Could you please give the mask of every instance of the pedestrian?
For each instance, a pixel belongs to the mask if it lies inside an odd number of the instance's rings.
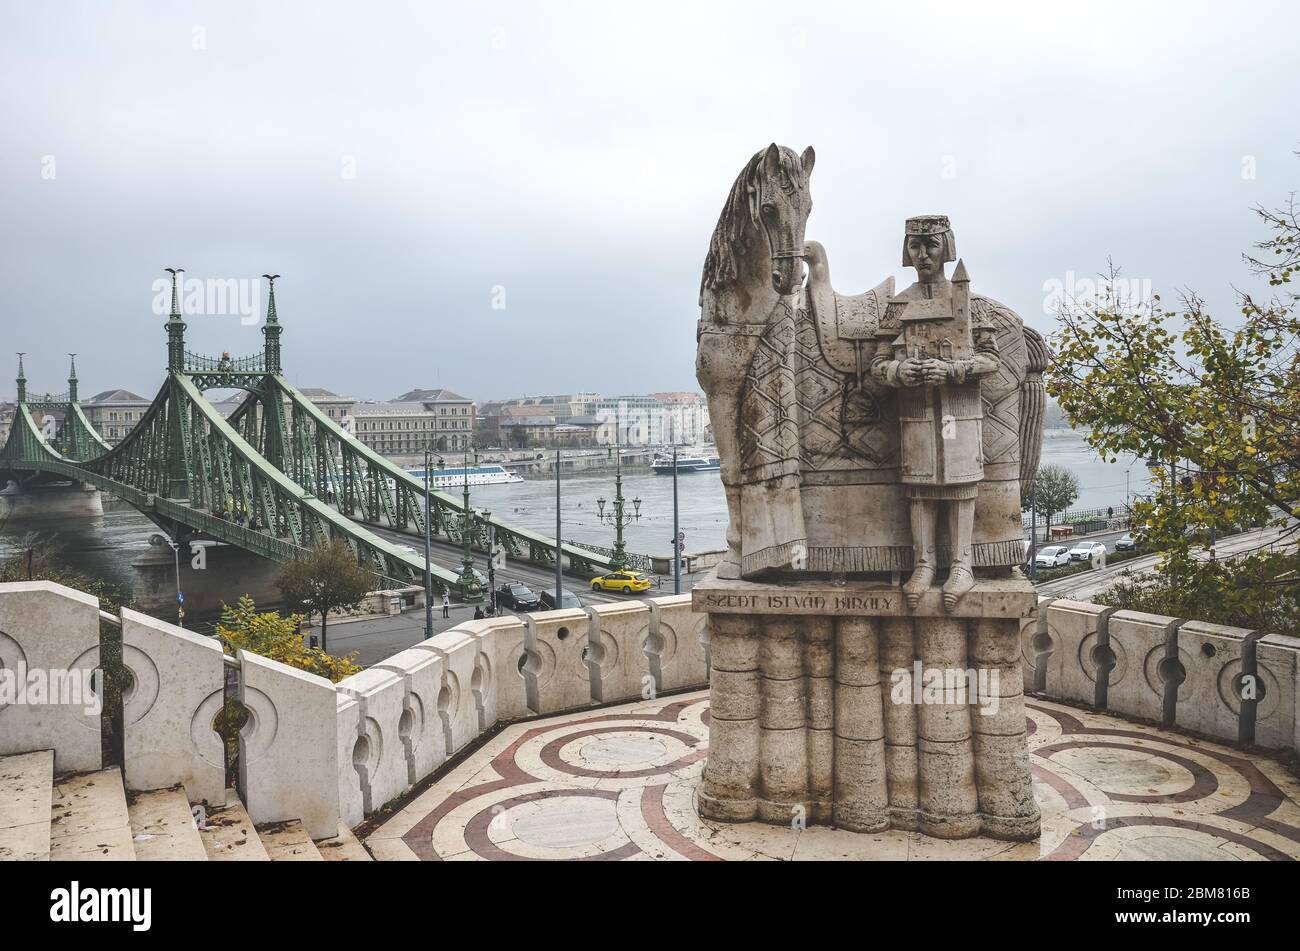
[[[449,611],[450,601],[448,592],[444,590],[442,597],[442,602],[443,618],[449,618]]]
[[[474,615],[474,619],[484,619],[485,615],[481,606],[476,606]]]

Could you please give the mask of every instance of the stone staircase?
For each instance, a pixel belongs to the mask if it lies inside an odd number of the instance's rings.
[[[0,756],[0,860],[287,861],[371,861],[371,856],[348,829],[342,827],[337,837],[313,842],[298,820],[254,826],[243,806],[231,791],[230,804],[218,810],[194,810],[182,786],[128,794],[117,767],[63,776],[54,775],[52,750]],[[196,823],[195,812],[204,818]]]

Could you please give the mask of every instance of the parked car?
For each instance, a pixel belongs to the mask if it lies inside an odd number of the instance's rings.
[[[592,579],[591,586],[593,590],[620,591],[626,594],[648,590],[651,586],[651,581],[640,572],[624,570],[612,572]]]
[[[555,610],[559,608],[582,608],[582,603],[579,598],[568,590],[562,590],[558,605],[554,589],[544,589],[539,596],[540,610]]]
[[[541,607],[541,600],[532,590],[522,583],[508,582],[498,586],[496,590],[496,600],[498,605],[510,608],[517,611],[535,611]]]
[[[1068,546],[1045,546],[1037,551],[1035,558],[1035,567],[1040,568],[1054,568],[1068,564],[1070,560]]]
[[[1096,558],[1105,556],[1107,550],[1104,544],[1100,542],[1088,542],[1084,541],[1077,544],[1069,550],[1069,562],[1084,561],[1090,561]]]
[[[1131,531],[1122,535],[1115,543],[1115,549],[1119,551],[1135,550],[1139,542]]]

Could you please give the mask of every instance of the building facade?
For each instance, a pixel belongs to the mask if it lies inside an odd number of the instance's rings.
[[[661,393],[603,399],[596,407],[595,415],[599,422],[595,438],[599,445],[648,446],[667,445],[698,445],[708,442],[708,411],[703,396],[695,393]]]
[[[356,401],[350,396],[342,396],[323,388],[311,387],[300,390],[309,400],[324,412],[326,416],[346,431],[355,434],[355,420],[353,414],[353,408]]]
[[[83,414],[103,439],[111,445],[119,444],[141,419],[151,404],[150,400],[123,389],[114,389],[101,392],[80,403]]]
[[[475,421],[474,402],[447,389],[432,390],[415,390],[403,396],[417,396],[417,399],[402,399],[386,402],[354,402],[351,410],[355,426],[354,433],[361,442],[378,452],[387,455],[415,455],[429,448],[439,452],[465,451],[472,447]]]

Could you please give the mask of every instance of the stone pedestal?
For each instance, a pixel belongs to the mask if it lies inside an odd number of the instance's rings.
[[[712,820],[828,824],[860,833],[902,828],[948,839],[981,835],[1014,840],[1036,839],[1040,828],[1028,762],[1019,639],[1021,620],[1036,613],[1037,594],[1026,580],[981,580],[947,613],[938,587],[925,592],[916,611],[908,612],[900,587],[877,582],[753,582],[709,579],[692,590],[694,608],[709,617],[711,658],[710,748],[699,796],[701,814]]]

